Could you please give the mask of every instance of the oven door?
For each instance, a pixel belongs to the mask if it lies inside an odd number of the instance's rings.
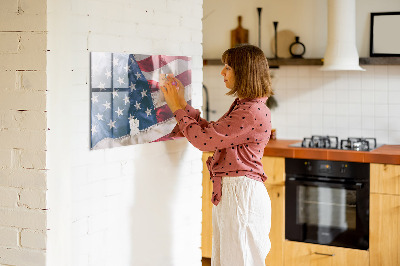
[[[286,181],[286,205],[285,212],[286,218],[285,229],[286,239],[296,241],[360,249],[367,250],[369,245],[369,187],[368,183],[354,183],[323,181],[317,179],[310,181],[309,179],[287,176]]]

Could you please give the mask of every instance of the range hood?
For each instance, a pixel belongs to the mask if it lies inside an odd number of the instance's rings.
[[[328,42],[324,57],[323,65],[319,70],[326,71],[334,71],[347,70],[366,71],[359,66],[359,57],[356,46],[356,24],[355,17],[356,13],[355,6],[356,8],[355,0],[328,0]]]

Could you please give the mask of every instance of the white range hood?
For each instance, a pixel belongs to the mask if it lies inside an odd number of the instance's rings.
[[[355,17],[356,13],[355,6],[356,8],[355,0],[328,0],[328,41],[323,64],[320,70],[327,71],[354,70],[361,71],[366,71],[359,66],[359,57],[356,46],[356,21]]]

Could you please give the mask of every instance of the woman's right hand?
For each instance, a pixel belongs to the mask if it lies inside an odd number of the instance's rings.
[[[171,74],[170,75],[169,73],[168,78],[171,82],[175,82],[178,89],[178,93],[179,101],[180,105],[184,108],[186,107],[187,103],[185,99],[185,89],[181,81],[175,77]]]

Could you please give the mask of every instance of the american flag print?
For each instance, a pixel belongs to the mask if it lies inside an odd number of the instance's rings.
[[[176,122],[159,88],[160,76],[167,74],[172,74],[180,80],[185,87],[185,98],[190,104],[191,98],[191,57],[185,56],[151,55],[117,53],[91,52],[91,149],[99,149],[169,140],[175,138],[169,134],[175,126]]]

